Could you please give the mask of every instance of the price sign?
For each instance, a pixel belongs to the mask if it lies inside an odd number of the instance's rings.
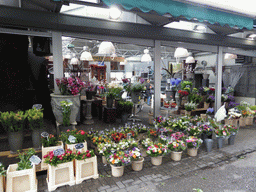
[[[128,133],[127,136],[128,139],[130,139],[132,135],[132,133]]]
[[[84,144],[82,143],[78,143],[80,144],[76,144],[75,147],[76,150],[83,149],[84,148]]]
[[[38,110],[42,108],[42,104],[34,104],[32,107],[32,109],[36,108]]]
[[[47,137],[48,139],[49,135],[47,132],[43,132],[42,131],[41,136],[45,138]]]
[[[37,165],[41,163],[41,160],[38,156],[34,155],[29,158],[31,159],[29,159],[32,164]]]
[[[54,156],[58,156],[64,154],[65,152],[63,148],[59,148],[53,151],[54,155]]]
[[[68,139],[70,143],[75,143],[76,141],[76,137],[75,137],[72,135],[70,135]]]

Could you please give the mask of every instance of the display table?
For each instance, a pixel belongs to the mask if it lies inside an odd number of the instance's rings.
[[[177,105],[175,108],[172,108],[168,107],[170,108],[162,107],[159,109],[163,110],[167,110],[166,117],[167,119],[169,116],[169,111],[172,112],[173,111],[177,111],[178,109]]]
[[[105,105],[103,108],[103,121],[106,123],[114,123],[116,120],[116,108],[107,108]]]

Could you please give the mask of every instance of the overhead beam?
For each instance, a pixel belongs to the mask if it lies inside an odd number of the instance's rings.
[[[169,40],[201,44],[208,44],[220,46],[227,46],[237,48],[251,49],[252,50],[256,49],[256,41],[252,41],[245,39],[223,36],[212,34],[197,33],[183,30],[173,29],[133,23],[124,23],[99,19],[73,16],[55,13],[31,10],[27,9],[3,6],[0,6],[0,26],[23,27],[35,28],[52,30],[66,32],[76,32],[92,34],[97,34],[109,36],[115,36],[137,38],[158,40],[167,41]]]

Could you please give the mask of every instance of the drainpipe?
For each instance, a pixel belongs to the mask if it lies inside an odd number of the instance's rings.
[[[217,59],[216,72],[217,70],[216,76],[216,80],[215,85],[216,89],[215,94],[215,110],[216,108],[215,112],[216,114],[217,110],[221,107],[221,100],[222,84],[222,74],[223,58],[223,47],[219,46],[218,45]]]
[[[154,43],[155,44],[154,49],[154,117],[160,116],[161,94],[161,44],[159,40],[155,40]]]

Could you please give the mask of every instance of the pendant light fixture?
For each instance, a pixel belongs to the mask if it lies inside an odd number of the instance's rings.
[[[83,49],[84,50],[81,55],[80,58],[81,61],[93,61],[93,59],[91,54],[88,50],[87,52],[88,48],[87,46],[84,46]]]
[[[145,48],[144,53],[141,58],[141,62],[151,62],[152,60],[151,55],[150,57],[149,51],[150,50],[146,49]]]
[[[174,53],[174,57],[179,58],[184,57],[188,57],[189,55],[188,50],[184,48],[180,47],[176,48],[176,49]]]
[[[115,54],[115,48],[112,42],[107,41],[103,41],[100,45],[98,50],[98,54],[103,55],[111,55]]]
[[[236,54],[226,53],[224,57],[225,60],[237,59],[237,55]]]
[[[187,56],[185,63],[190,64],[191,63],[195,63],[195,60],[193,56],[189,56],[188,58]]]
[[[73,54],[73,57],[70,62],[71,65],[78,65],[79,63],[78,57],[77,59],[75,54]]]

